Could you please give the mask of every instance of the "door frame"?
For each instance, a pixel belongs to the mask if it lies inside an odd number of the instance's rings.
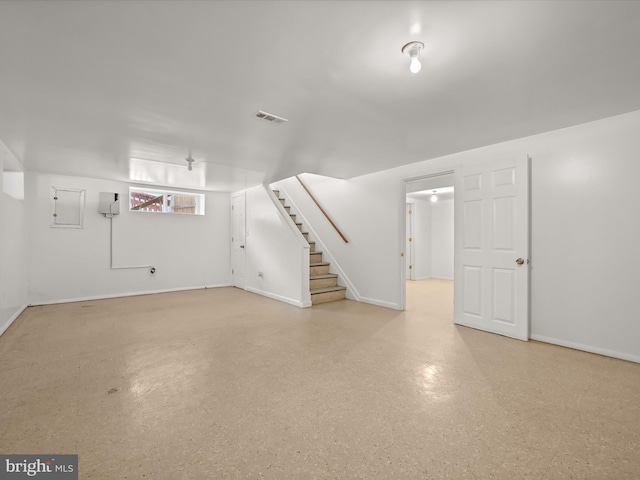
[[[247,211],[246,204],[246,191],[242,191],[231,195],[231,231],[232,239],[230,244],[231,268],[231,285],[235,287],[245,289],[246,248],[246,236],[247,238],[246,223],[247,218],[246,211]],[[243,196],[244,200],[244,234],[243,245],[245,246],[244,250],[243,259],[244,264],[243,267],[243,285],[241,286],[236,284],[234,271],[236,266],[235,261],[234,246],[235,222],[234,199],[238,198]]]
[[[406,243],[406,221],[407,213],[406,209],[407,201],[406,197],[408,185],[415,182],[453,175],[454,179],[459,170],[459,165],[452,168],[444,168],[442,167],[431,170],[433,171],[425,170],[424,174],[419,175],[402,179],[401,200],[399,210],[401,220],[401,224],[399,230],[399,244],[402,249],[401,253],[402,261],[400,263],[401,272],[400,293],[400,299],[399,306],[402,311],[406,310],[406,264],[407,260]],[[454,207],[454,223],[456,213]],[[454,242],[455,240],[455,229],[454,231]],[[454,250],[454,261],[455,259],[455,248]],[[454,283],[455,281],[455,270],[454,272]]]

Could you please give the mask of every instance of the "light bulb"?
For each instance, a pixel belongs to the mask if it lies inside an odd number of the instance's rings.
[[[438,200],[437,196],[434,192],[431,197],[431,202],[437,202]]]
[[[419,59],[420,54],[425,45],[421,42],[417,41],[413,41],[406,44],[402,47],[402,53],[410,58],[410,72],[415,74],[421,70],[421,63]]]
[[[421,69],[421,63],[416,55],[411,57],[410,66],[410,71],[413,73],[418,73]]]

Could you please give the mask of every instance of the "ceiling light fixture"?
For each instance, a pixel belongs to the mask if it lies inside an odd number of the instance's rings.
[[[436,190],[434,190],[431,197],[431,202],[437,202],[438,200],[436,193]]]
[[[192,158],[191,154],[191,150],[190,146],[188,152],[188,156],[185,160],[188,164],[188,170],[191,171],[193,170],[193,166],[192,165],[195,160]]]
[[[418,41],[414,41],[408,43],[402,47],[402,51],[405,55],[410,57],[410,66],[409,68],[412,73],[418,73],[421,69],[421,64],[419,59],[420,53],[424,47],[423,43]]]

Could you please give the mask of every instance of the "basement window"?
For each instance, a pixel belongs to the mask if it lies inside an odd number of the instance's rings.
[[[205,215],[205,201],[204,194],[156,189],[149,189],[137,187],[129,187],[129,210],[134,211],[163,213],[197,215]]]

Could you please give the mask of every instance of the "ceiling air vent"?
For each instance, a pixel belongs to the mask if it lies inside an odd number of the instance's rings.
[[[262,111],[259,111],[256,113],[256,117],[275,123],[283,123],[288,122],[288,120],[284,118]]]

